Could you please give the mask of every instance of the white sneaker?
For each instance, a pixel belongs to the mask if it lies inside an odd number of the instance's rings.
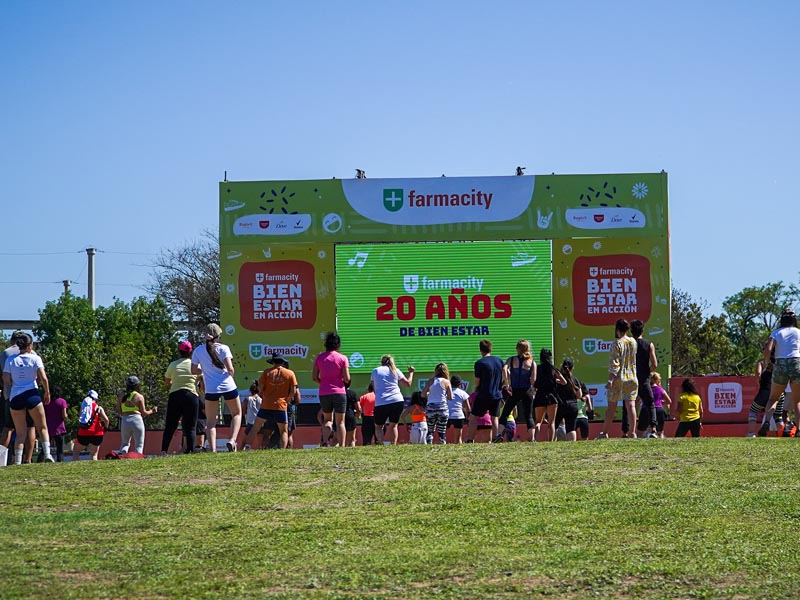
[[[609,439],[608,433],[602,432],[594,439],[598,440],[605,439]]]
[[[54,463],[55,461],[50,454],[45,454],[44,459],[43,457],[44,462],[49,463]]]

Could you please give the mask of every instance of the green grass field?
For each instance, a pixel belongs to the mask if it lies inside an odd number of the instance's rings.
[[[0,469],[3,561],[0,570],[0,598],[297,598],[508,598],[524,596],[563,598],[797,598],[800,534],[799,440],[706,438],[695,440],[616,440],[576,443],[376,447],[183,456],[145,460],[10,467]]]

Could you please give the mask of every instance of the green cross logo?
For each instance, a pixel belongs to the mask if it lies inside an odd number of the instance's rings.
[[[597,339],[585,338],[583,341],[583,352],[590,355],[595,353],[597,349]]]
[[[394,212],[399,211],[403,205],[404,189],[383,189],[383,204],[387,211]]]

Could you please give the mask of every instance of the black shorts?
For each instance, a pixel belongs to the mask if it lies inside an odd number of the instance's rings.
[[[205,401],[218,401],[221,399],[228,400],[239,399],[239,393],[237,389],[222,393],[205,393]]]
[[[376,427],[382,427],[388,420],[390,423],[397,424],[404,409],[404,402],[394,402],[389,404],[374,407],[374,417]]]
[[[346,432],[355,431],[357,423],[354,411],[347,411],[345,415],[344,423]]]
[[[43,402],[38,389],[30,389],[19,394],[10,399],[9,403],[12,410],[31,410]]]
[[[10,411],[10,406],[8,400],[3,396],[0,400],[0,422],[1,420],[0,426],[5,429],[12,430],[14,429],[14,425],[12,417]]]
[[[321,411],[326,414],[331,413],[345,414],[346,412],[347,403],[346,394],[328,394],[319,396]]]
[[[701,437],[701,419],[691,421],[680,421],[676,430],[675,437],[685,437],[687,433],[691,433],[693,437]]]
[[[664,430],[664,424],[666,419],[666,415],[665,411],[663,407],[656,408],[657,424],[657,429],[656,429],[658,433],[662,433]]]
[[[463,418],[458,419],[448,418],[447,425],[448,428],[452,426],[453,428],[458,429],[462,429],[466,420]]]
[[[92,445],[99,447],[102,443],[104,436],[102,435],[78,435],[77,438],[78,443],[84,446]]]
[[[493,417],[499,416],[499,409],[501,398],[491,398],[483,396],[479,396],[475,398],[471,413],[477,417],[483,417],[488,413]]]
[[[546,392],[537,392],[534,398],[533,403],[533,407],[538,408],[551,406],[558,403],[558,399],[554,392],[544,393]]]

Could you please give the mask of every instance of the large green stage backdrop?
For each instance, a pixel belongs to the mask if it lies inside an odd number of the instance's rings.
[[[536,355],[541,347],[553,347],[557,362],[568,357],[576,363],[576,374],[589,385],[599,406],[604,406],[608,355],[615,320],[621,317],[646,321],[645,336],[655,342],[664,377],[671,361],[669,249],[667,175],[662,173],[597,175],[236,182],[220,182],[221,304],[225,341],[234,349],[238,385],[243,391],[266,365],[265,357],[277,349],[288,355],[300,382],[304,403],[318,400],[310,371],[328,330],[338,330],[353,369],[355,388],[361,392],[383,353],[394,354],[401,368],[413,363],[423,378],[442,360],[471,383],[480,339],[489,338],[502,359],[513,353],[517,339],[530,339]]]

